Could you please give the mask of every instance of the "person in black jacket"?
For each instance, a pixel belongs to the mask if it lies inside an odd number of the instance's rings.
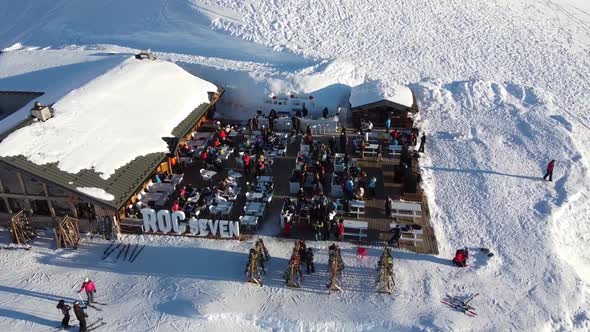
[[[418,148],[418,152],[420,152],[424,153],[424,147],[426,139],[426,135],[423,133],[422,137],[421,135],[419,150]]]
[[[61,311],[64,316],[61,323],[63,328],[68,328],[70,327],[69,323],[70,317],[70,313],[71,308],[69,305],[65,304],[65,300],[60,300],[57,306],[57,309],[61,310]]]
[[[79,332],[88,332],[86,319],[88,316],[84,310],[84,309],[88,308],[85,306],[81,306],[79,301],[75,301],[77,302],[74,302],[74,313],[76,317],[79,322],[80,326]]]
[[[307,274],[314,273],[315,273],[314,254],[313,249],[310,247],[309,247],[306,252],[306,256],[305,263],[306,261]]]

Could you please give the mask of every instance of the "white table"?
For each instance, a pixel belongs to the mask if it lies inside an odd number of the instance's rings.
[[[377,150],[379,145],[377,144],[368,144],[365,148],[365,154],[374,155],[378,154],[377,153]]]
[[[167,193],[169,194],[175,191],[175,188],[173,184],[169,183],[153,183],[153,184],[149,186],[148,191],[150,193]]]
[[[344,220],[343,224],[344,224],[345,231],[344,236],[353,236],[357,237],[358,236],[359,241],[361,241],[363,237],[367,237],[368,224],[369,223],[365,221],[349,220]],[[353,230],[347,232],[346,229]]]
[[[246,215],[252,215],[260,217],[263,217],[265,209],[265,204],[261,203],[253,202],[249,202],[245,204],[244,210]]]
[[[400,240],[404,240],[416,242],[420,242],[424,241],[422,239],[417,237],[419,235],[423,235],[423,229],[421,229],[417,230],[410,227],[410,229],[406,231],[401,231],[400,234]],[[400,231],[403,225],[398,224],[394,223],[390,223],[390,230],[392,230],[397,227],[400,227]]]
[[[343,200],[339,199],[338,199],[336,203],[337,209],[337,213],[342,214],[347,213],[356,215],[358,219],[358,217],[365,214],[365,203],[364,201],[356,200],[352,200],[351,203],[351,210],[350,212],[346,212],[344,211]]]
[[[218,173],[210,170],[202,169],[200,171],[200,174],[203,180],[207,182],[211,180],[213,176],[214,176]]]
[[[257,182],[260,183],[264,183],[272,181],[272,176],[257,176]]]
[[[249,202],[261,202],[264,195],[260,192],[247,192],[246,195],[246,200]]]
[[[246,226],[249,228],[255,227],[257,231],[258,229],[258,217],[253,215],[245,215],[239,217],[239,221],[241,226]]]
[[[404,218],[410,219],[415,222],[417,219],[421,219],[422,215],[422,208],[421,203],[415,202],[409,202],[395,201],[392,205],[392,210],[391,217]]]
[[[230,213],[233,206],[233,202],[220,202],[216,205],[213,205],[209,208],[211,213],[216,214],[220,214],[223,216],[229,216]]]

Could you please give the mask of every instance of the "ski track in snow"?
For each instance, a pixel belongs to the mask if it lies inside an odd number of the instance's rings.
[[[0,49],[16,44],[83,50],[133,52],[130,48],[153,48],[159,57],[177,62],[184,68],[228,89],[220,105],[230,112],[254,111],[255,101],[279,90],[321,91],[325,85],[361,83],[364,77],[409,85],[416,94],[420,108],[419,124],[429,135],[421,166],[440,252],[439,257],[395,251],[396,290],[392,296],[374,293],[371,288],[379,251],[371,248],[366,262],[355,259],[355,246],[344,244],[344,293],[327,295],[327,243],[318,244],[316,274],[305,278],[302,289],[287,289],[281,280],[293,242],[265,238],[272,256],[262,288],[244,282],[243,269],[251,243],[154,237],[125,237],[125,241],[148,245],[135,263],[99,259],[106,245],[88,241],[76,252],[46,249],[47,243],[39,243],[30,251],[0,251],[0,275],[0,326],[16,331],[47,330],[60,322],[54,306],[59,298],[77,299],[71,284],[89,275],[98,283],[100,300],[110,304],[100,313],[90,311],[91,317],[104,316],[110,320],[108,329],[164,331],[215,330],[272,331],[295,330],[474,330],[489,331],[590,330],[590,257],[585,251],[589,244],[590,130],[590,7],[579,0],[493,0],[480,2],[411,0],[385,1],[327,0],[315,1],[279,0],[250,1],[224,0],[163,1],[157,0],[82,4],[71,1],[44,3],[23,0],[0,9]],[[478,318],[469,318],[439,303],[446,295],[465,296],[475,292],[482,293],[474,302]],[[457,270],[448,263],[455,249],[489,247],[496,255],[490,259],[475,251],[469,268]],[[558,160],[553,184],[540,181],[547,160]]]

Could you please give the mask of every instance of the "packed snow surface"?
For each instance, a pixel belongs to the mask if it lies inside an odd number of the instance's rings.
[[[103,200],[108,201],[113,201],[115,197],[111,194],[107,193],[104,189],[92,187],[76,187],[76,191],[77,190],[87,195]]]
[[[168,238],[126,238],[132,242],[152,243],[144,253],[153,259],[127,265],[98,261],[104,247],[88,242],[77,252],[47,250],[0,253],[2,268],[12,273],[0,281],[0,325],[11,330],[35,330],[57,325],[56,300],[68,294],[74,283],[89,274],[97,280],[102,299],[110,304],[102,312],[91,315],[106,317],[114,330],[273,330],[584,331],[590,330],[589,244],[590,224],[590,152],[590,2],[581,0],[397,1],[319,0],[236,1],[232,0],[78,2],[74,1],[46,2],[23,0],[0,7],[0,48],[12,48],[0,57],[34,46],[72,49],[95,49],[97,53],[118,51],[120,46],[154,49],[160,58],[175,61],[188,71],[226,88],[221,103],[226,114],[252,114],[271,93],[324,93],[322,101],[333,99],[333,107],[340,105],[349,87],[374,79],[392,86],[403,84],[414,91],[420,109],[418,123],[428,136],[421,166],[440,255],[416,255],[396,250],[396,292],[391,296],[377,295],[370,289],[377,252],[370,249],[367,261],[355,261],[353,245],[345,245],[344,294],[325,295],[325,273],[305,279],[302,290],[286,289],[280,281],[293,242],[267,239],[272,258],[266,287],[258,288],[244,283],[243,269],[251,243]],[[474,303],[479,315],[474,320],[447,308],[438,301],[447,293],[460,296],[480,292]],[[458,269],[448,265],[455,249],[466,246],[476,250],[467,269]],[[557,159],[553,182],[541,182],[547,161]],[[325,264],[325,243],[318,243],[318,263]],[[478,247],[489,247],[495,255],[491,260],[477,252]],[[272,217],[266,224],[276,226]]]
[[[198,106],[209,102],[208,93],[217,91],[215,85],[188,73],[173,63],[162,61],[138,60],[132,57],[81,87],[70,92],[54,104],[54,117],[44,122],[36,122],[15,131],[0,143],[0,155],[7,156],[22,155],[36,164],[56,163],[59,169],[74,174],[84,169],[92,169],[99,173],[102,178],[107,179],[118,169],[138,157],[152,153],[168,151],[167,144],[162,138],[172,136],[171,131]]]
[[[376,81],[368,81],[356,86],[351,89],[350,102],[352,108],[384,100],[390,101],[408,107],[412,107],[413,103],[413,95],[411,90],[407,87],[398,85],[393,87],[387,86],[382,82]]]

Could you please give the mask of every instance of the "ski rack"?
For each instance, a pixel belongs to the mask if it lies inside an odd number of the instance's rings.
[[[341,277],[342,270],[344,269],[344,264],[341,256],[341,252],[339,247],[334,243],[329,247],[329,261],[328,263],[330,271],[330,276],[329,283],[327,286],[329,295],[333,292],[342,292],[343,290],[339,285]]]
[[[253,283],[262,286],[262,278],[260,272],[260,268],[264,273],[263,261],[269,261],[270,257],[262,239],[258,239],[254,247],[250,253],[246,271],[248,278],[247,282]]]
[[[22,209],[12,217],[10,221],[9,227],[10,233],[12,237],[13,243],[21,245],[31,245],[33,238],[37,236],[37,234],[31,225],[29,217]]]
[[[303,280],[303,276],[301,268],[302,261],[300,256],[300,252],[305,248],[305,242],[302,240],[296,241],[294,247],[287,271],[286,272],[286,281],[288,287],[301,288],[301,281]]]
[[[377,274],[375,280],[374,287],[378,293],[386,293],[393,294],[393,287],[395,286],[395,282],[393,278],[393,259],[390,248],[386,246],[384,250],[378,263]]]

